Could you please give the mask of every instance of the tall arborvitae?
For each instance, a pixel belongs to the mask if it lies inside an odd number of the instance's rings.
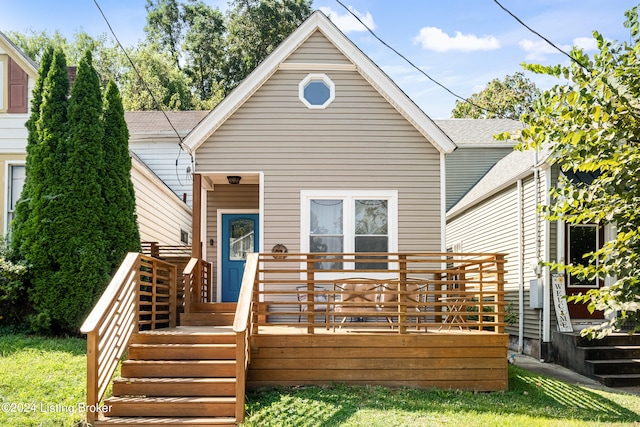
[[[24,253],[20,250],[24,240],[24,225],[31,212],[30,204],[32,199],[31,192],[32,183],[34,178],[30,171],[33,164],[39,162],[38,153],[38,140],[36,128],[40,115],[40,110],[42,102],[43,90],[44,82],[47,76],[53,60],[53,48],[48,45],[43,54],[41,60],[38,77],[32,92],[31,107],[31,114],[25,125],[28,131],[27,145],[26,148],[27,155],[25,168],[26,172],[25,180],[20,198],[16,204],[15,211],[15,215],[11,227],[11,248],[13,252],[13,256],[17,258],[24,258]]]
[[[102,147],[104,134],[102,118],[103,112],[102,96],[99,78],[92,64],[91,52],[87,52],[78,65],[76,77],[71,92],[68,111],[68,130],[69,150],[63,173],[65,182],[64,197],[65,212],[58,218],[58,243],[63,252],[59,254],[60,271],[56,274],[57,278],[54,284],[58,289],[49,291],[51,307],[50,311],[54,327],[59,327],[62,332],[77,332],[78,328],[109,281],[104,226],[105,205],[100,182],[104,166],[104,155]],[[55,295],[64,295],[62,299],[54,300]]]
[[[135,193],[131,177],[131,170],[132,164],[129,152],[129,134],[125,119],[121,96],[115,83],[110,80],[105,94],[104,111],[104,142],[103,146],[105,167],[101,182],[106,211],[104,215],[105,236],[107,236],[107,259],[112,273],[120,265],[127,252],[140,252],[140,236],[137,222]]]
[[[30,212],[22,226],[21,252],[29,267],[30,288],[29,292],[32,305],[38,314],[32,321],[32,325],[36,330],[48,331],[51,326],[50,306],[65,297],[63,289],[58,289],[54,276],[60,272],[58,230],[70,226],[64,219],[63,193],[64,185],[62,174],[67,148],[67,113],[69,82],[65,57],[62,51],[56,50],[42,87],[42,101],[40,107],[40,114],[35,123],[36,148],[29,153],[32,157],[28,173],[30,182],[28,190],[31,201],[29,205]]]

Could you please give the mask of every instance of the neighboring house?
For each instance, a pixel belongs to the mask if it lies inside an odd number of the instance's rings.
[[[217,301],[236,300],[244,254],[251,250],[269,252],[277,245],[283,245],[290,252],[444,252],[445,156],[457,148],[450,138],[425,114],[321,12],[315,12],[268,57],[185,138],[184,145],[194,157],[194,208],[193,256],[202,256],[214,264],[218,285],[214,291]]]
[[[125,112],[125,117],[130,134],[129,147],[171,190],[190,206],[192,205],[191,191],[192,193],[191,157],[180,148],[181,140],[207,115],[208,111],[137,111],[133,112]]]
[[[126,116],[132,142],[132,178],[136,194],[138,222],[142,241],[168,246],[190,245],[191,209],[183,200],[183,193],[190,194],[190,181],[183,180],[181,187],[178,182],[180,175],[187,176],[185,164],[189,166],[190,160],[176,161],[179,154],[178,136],[167,135],[167,120],[160,112],[147,115],[136,113]],[[0,234],[7,235],[15,206],[24,184],[27,138],[28,134],[25,126],[30,114],[30,96],[37,78],[38,67],[0,31],[0,162],[2,169],[0,176],[0,200],[3,204],[3,213],[0,219]],[[194,112],[179,119],[178,132],[184,135],[203,117],[201,112]],[[167,161],[159,162],[154,156],[159,154]],[[149,125],[156,129],[156,135],[149,133]],[[183,152],[182,159],[189,159]],[[180,173],[177,168],[183,168]]]
[[[553,331],[559,329],[568,331],[581,329],[595,322],[602,322],[603,316],[601,312],[589,313],[585,305],[568,304],[568,317],[561,301],[557,314],[552,291],[555,279],[559,291],[568,295],[603,286],[604,282],[579,282],[573,277],[562,276],[561,280],[545,267],[540,267],[540,262],[584,262],[582,255],[600,246],[606,240],[612,237],[613,230],[611,226],[598,227],[592,224],[568,227],[562,221],[552,222],[544,220],[537,210],[537,206],[549,204],[549,189],[556,185],[559,173],[558,165],[549,166],[546,153],[524,152],[514,151],[502,159],[459,200],[447,213],[447,241],[450,248],[466,252],[482,251],[507,253],[507,300],[512,302],[512,310],[521,314],[519,322],[506,330],[512,335],[512,346],[528,354],[547,359]],[[588,179],[583,176],[570,179]]]
[[[37,65],[31,60],[0,31],[0,165],[2,169],[0,173],[0,198],[3,208],[0,218],[0,232],[5,235],[9,223],[13,216],[15,206],[24,182],[25,168],[27,132],[25,123],[29,116],[29,95],[33,89],[37,75]]]
[[[446,207],[447,211],[466,194],[494,165],[498,161],[513,151],[514,141],[497,141],[493,135],[507,131],[513,132],[522,128],[522,123],[516,120],[506,119],[449,119],[447,120],[435,120],[436,124],[445,131],[458,147],[458,149],[446,157]]]

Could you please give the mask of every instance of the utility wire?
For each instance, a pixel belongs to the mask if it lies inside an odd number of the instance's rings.
[[[466,98],[463,97],[455,93],[444,85],[437,81],[416,65],[404,55],[384,41],[351,10],[339,0],[335,0],[344,8],[367,29],[370,34],[386,47],[392,51],[415,69],[437,85],[456,98],[481,110],[498,115],[498,113],[488,108],[480,106]]]
[[[180,150],[175,162],[176,168],[176,177],[181,188],[183,185],[178,172],[178,164],[182,151],[186,151],[183,143],[183,139],[173,124],[165,111],[155,97],[153,92],[147,84],[146,82],[118,38],[110,23],[99,4],[97,0],[93,0],[106,23],[110,31],[113,36],[137,75],[139,79],[151,97],[154,103],[162,113],[172,129],[178,138]],[[193,167],[193,157],[190,153],[191,162]]]
[[[591,73],[591,70],[584,64],[560,48],[548,39],[536,31],[526,24],[518,17],[509,10],[504,6],[497,0],[493,1],[503,10],[512,17],[519,23],[531,32],[539,37],[562,54],[566,56],[586,71]]]
[[[179,139],[179,143],[180,147],[184,149],[183,144],[183,139],[169,118],[167,114],[162,107],[155,97],[154,94],[145,81],[142,76],[115,33],[109,21],[105,15],[99,4],[97,0],[93,0],[96,6],[101,14],[114,38],[121,49],[137,75],[139,79],[151,97],[155,105],[157,105],[159,109],[163,114],[169,124]]]

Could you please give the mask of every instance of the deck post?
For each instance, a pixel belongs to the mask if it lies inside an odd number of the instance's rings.
[[[407,318],[406,314],[407,310],[407,256],[404,254],[399,254],[399,274],[398,293],[399,315],[398,321],[399,323],[399,334],[406,334],[407,330],[406,322]]]
[[[307,292],[308,290],[307,299],[307,332],[310,334],[314,334],[315,330],[314,320],[315,312],[314,308],[315,294],[314,296],[315,274],[314,270],[315,258],[313,254],[307,254]]]
[[[97,335],[100,331],[93,331],[87,335],[87,385],[86,396],[87,408],[96,408],[98,404],[99,385],[98,370],[98,352],[99,352]],[[88,423],[93,424],[96,418],[96,411],[94,411],[87,409],[86,415]]]
[[[244,421],[245,411],[246,375],[246,357],[248,353],[246,348],[247,342],[246,338],[247,331],[242,332],[236,332],[236,397],[235,414],[236,422],[240,423]]]
[[[497,274],[497,282],[496,286],[497,292],[498,290],[496,299],[500,302],[504,302],[504,297],[505,267],[504,269],[505,255],[503,254],[497,254],[495,257],[496,262]],[[505,306],[501,304],[495,310],[500,313],[497,317],[497,321],[499,325],[496,329],[496,333],[504,333],[504,319],[505,321],[504,310]]]
[[[169,328],[175,328],[177,324],[178,309],[177,304],[177,289],[178,285],[177,280],[177,267],[174,265],[172,265],[170,273],[169,303]]]

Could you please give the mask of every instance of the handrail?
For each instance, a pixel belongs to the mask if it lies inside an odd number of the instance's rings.
[[[284,256],[262,253],[259,258],[260,266],[254,300],[266,301],[256,306],[257,326],[267,326],[275,322],[281,325],[305,327],[310,335],[319,328],[326,329],[342,325],[344,321],[356,319],[356,327],[392,327],[402,334],[412,331],[418,322],[423,329],[465,329],[504,334],[505,306],[505,255],[493,253],[299,253],[288,253]],[[341,290],[339,285],[348,279],[376,283],[375,289],[368,292],[374,299],[363,303],[362,290]],[[382,298],[392,296],[395,302],[381,303]]]
[[[245,388],[247,367],[250,362],[250,343],[253,323],[252,320],[253,311],[254,285],[257,276],[259,255],[256,253],[249,253],[247,257],[233,325],[233,330],[236,334],[236,422],[241,423],[244,419]]]
[[[148,329],[154,329],[162,327],[175,327],[177,318],[176,307],[176,266],[147,256],[132,252],[127,254],[123,262],[79,331],[87,336],[87,421],[93,424],[99,412],[99,405],[121,358],[127,347],[132,335],[141,327]]]

